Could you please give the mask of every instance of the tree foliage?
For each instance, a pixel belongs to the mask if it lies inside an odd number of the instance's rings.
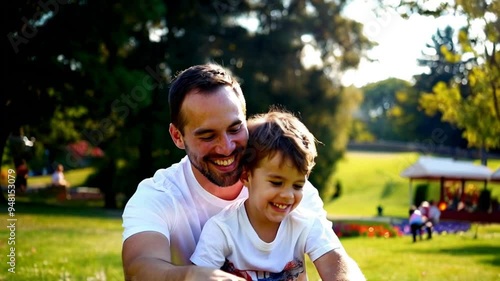
[[[438,112],[442,113],[442,120],[452,123],[464,130],[463,135],[467,140],[469,146],[485,149],[500,148],[500,103],[499,97],[500,89],[500,53],[499,49],[500,43],[500,5],[498,1],[481,0],[469,1],[458,0],[452,5],[444,1],[439,5],[433,5],[433,9],[429,8],[427,1],[402,2],[401,7],[408,8],[409,13],[416,12],[422,14],[428,14],[436,16],[451,12],[467,17],[467,24],[458,34],[459,49],[453,49],[444,44],[440,46],[441,53],[448,64],[463,66],[459,69],[458,73],[452,73],[454,79],[449,82],[445,81],[436,84],[433,88],[431,93],[423,95],[420,104],[425,108],[427,113],[432,114]],[[474,26],[482,27],[481,32],[476,34],[472,31]]]
[[[409,82],[394,78],[389,79],[367,85],[362,88],[363,94],[363,101],[359,109],[359,118],[364,121],[370,134],[378,140],[407,141],[413,141],[415,138],[415,117],[410,109],[415,108],[416,102],[411,90],[411,85]]]
[[[183,153],[173,145],[168,134],[167,84],[175,73],[192,65],[213,61],[228,67],[240,78],[250,114],[266,111],[271,104],[281,104],[291,111],[298,113],[311,130],[324,145],[320,147],[320,156],[311,180],[320,190],[327,185],[337,161],[345,149],[351,113],[361,97],[354,89],[343,89],[339,82],[340,72],[357,65],[364,51],[373,45],[362,34],[362,25],[341,16],[345,1],[163,1],[153,0],[125,3],[113,1],[50,1],[46,4],[29,0],[21,2],[11,1],[7,5],[9,17],[7,46],[10,51],[8,58],[9,79],[16,88],[1,99],[2,112],[16,121],[0,129],[3,145],[10,134],[22,128],[51,150],[75,140],[83,139],[104,149],[106,157],[98,163],[104,176],[96,175],[93,180],[106,178],[101,187],[109,196],[111,206],[115,192],[124,192],[128,197],[133,193],[140,179],[151,176],[154,171],[178,161]],[[303,63],[306,47],[317,51],[321,64],[308,68]],[[37,110],[26,115],[26,107],[31,103]]]

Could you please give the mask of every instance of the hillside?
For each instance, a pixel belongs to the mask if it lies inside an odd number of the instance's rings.
[[[402,217],[406,217],[409,203],[409,180],[400,176],[400,174],[403,170],[414,163],[419,157],[419,153],[405,152],[364,152],[348,151],[343,160],[339,161],[335,179],[340,181],[342,188],[342,195],[336,200],[329,202],[325,202],[325,208],[330,215],[338,216],[347,215],[373,216],[377,214],[377,206],[382,205],[384,215]],[[431,187],[429,191],[432,199],[439,199],[439,182],[430,182]],[[500,184],[489,184],[493,197],[500,197]],[[488,166],[493,170],[500,167],[500,159],[489,161]],[[478,187],[482,188],[484,184],[477,182]],[[414,182],[416,184],[425,182]]]

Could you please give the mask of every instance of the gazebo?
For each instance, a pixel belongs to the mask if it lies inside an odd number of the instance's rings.
[[[496,171],[491,174],[490,181],[495,182],[500,182],[500,169],[499,167]]]
[[[492,176],[498,172],[498,179],[500,182],[500,170],[494,173],[486,166],[477,165],[469,161],[458,161],[451,158],[442,158],[425,156],[421,156],[414,164],[402,171],[401,176],[409,179],[409,201],[410,207],[413,203],[413,180],[429,180],[440,181],[440,197],[439,202],[441,206],[446,206],[445,197],[445,181],[457,181],[461,183],[460,190],[460,197],[459,199],[462,203],[465,195],[465,182],[470,181],[483,182],[486,187],[488,181],[493,180]],[[500,216],[486,213],[449,210],[443,207],[441,217],[444,219],[452,219],[474,221],[493,221],[500,222]]]

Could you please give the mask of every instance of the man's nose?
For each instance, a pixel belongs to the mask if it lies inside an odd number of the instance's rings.
[[[216,147],[216,153],[227,156],[231,154],[234,150],[236,146],[235,142],[232,137],[226,134],[225,134],[219,138],[219,141]]]

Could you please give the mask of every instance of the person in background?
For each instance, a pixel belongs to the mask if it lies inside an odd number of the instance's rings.
[[[432,227],[434,227],[438,225],[440,219],[441,213],[437,205],[437,202],[433,200],[430,200],[429,203],[430,204],[429,209],[429,219],[432,224]]]
[[[186,156],[179,162],[165,169],[160,169],[151,177],[140,182],[135,193],[127,203],[123,213],[123,227],[122,262],[126,280],[245,280],[214,267],[193,266],[189,259],[194,251],[201,232],[207,220],[235,201],[248,197],[248,191],[240,180],[242,172],[241,160],[248,141],[248,132],[246,122],[246,103],[238,81],[231,74],[228,70],[216,64],[211,63],[191,67],[181,72],[174,78],[169,91],[169,102],[171,123],[169,127],[170,136],[177,147],[186,151]],[[332,224],[327,219],[323,204],[316,190],[308,180],[303,186],[303,197],[300,206],[311,211],[333,235]],[[345,251],[336,249],[332,251],[337,265],[335,269],[340,276],[349,276],[359,271],[359,267],[353,266],[349,257]]]
[[[414,206],[412,206],[409,211],[409,222],[413,240],[414,244],[417,240],[417,234],[419,237],[421,241],[422,239],[422,235],[421,230],[424,224],[424,220],[420,210]]]
[[[16,170],[15,189],[16,193],[25,193],[27,189],[27,183],[29,172],[29,170],[25,159],[20,159],[22,160],[16,160],[15,163]]]
[[[334,251],[343,251],[342,245],[332,231],[324,228],[319,218],[309,213],[305,208],[297,208],[303,196],[302,190],[314,165],[317,154],[315,138],[301,121],[290,113],[273,107],[270,112],[253,116],[248,121],[249,140],[243,163],[242,183],[248,188],[249,196],[232,204],[208,220],[203,229],[195,251],[190,260],[197,265],[218,268],[249,280],[307,280],[304,255],[308,254],[323,281],[345,280],[339,279]],[[346,280],[366,280],[361,274],[356,276],[349,276]]]
[[[422,228],[423,227],[424,227],[426,232],[427,232],[427,239],[432,239],[433,224],[430,218],[430,205],[428,201],[423,201],[418,208],[422,216],[423,222]]]
[[[64,172],[64,167],[62,164],[58,164],[56,167],[56,169],[52,175],[51,180],[52,185],[56,187],[63,187],[67,188],[70,186],[69,182],[65,179]]]

